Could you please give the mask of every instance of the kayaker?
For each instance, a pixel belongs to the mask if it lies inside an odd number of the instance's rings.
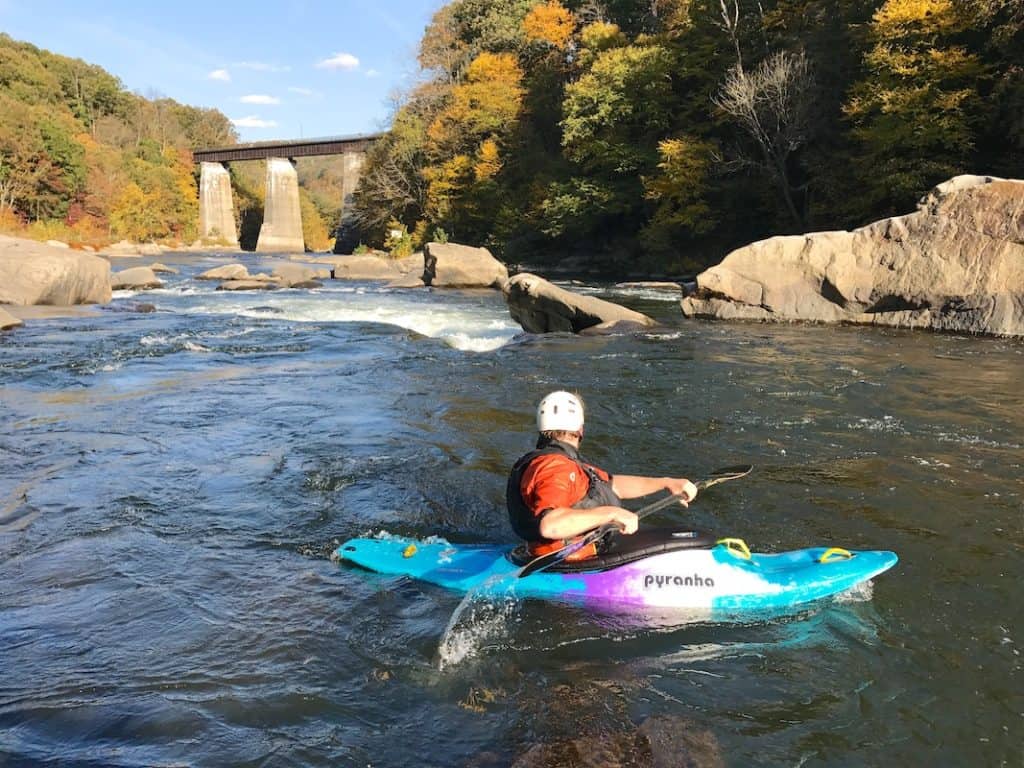
[[[567,391],[555,391],[545,396],[537,407],[537,427],[539,434],[536,448],[523,456],[514,464],[509,477],[506,496],[511,525],[516,534],[526,541],[531,555],[537,556],[563,548],[576,537],[607,523],[615,523],[624,535],[635,533],[638,526],[637,515],[621,506],[622,499],[638,498],[662,490],[684,495],[680,503],[685,506],[697,496],[697,487],[685,478],[651,477],[611,474],[588,463],[579,456],[578,450],[584,434],[584,406],[580,397]],[[599,545],[589,544],[569,556],[566,560],[581,560],[596,556],[600,550]]]

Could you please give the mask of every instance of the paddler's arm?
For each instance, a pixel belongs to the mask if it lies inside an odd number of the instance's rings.
[[[695,485],[687,479],[683,478],[654,477],[634,476],[615,474],[612,478],[612,487],[617,496],[622,499],[630,499],[642,497],[662,490],[666,490],[673,495],[685,495],[679,502],[685,506],[695,499],[698,491]]]
[[[635,513],[619,507],[609,506],[601,506],[588,509],[579,509],[568,507],[558,507],[550,509],[543,513],[540,522],[540,533],[543,538],[552,540],[567,539],[589,531],[608,523],[613,523],[619,526],[623,533],[630,534],[637,532],[638,519]]]

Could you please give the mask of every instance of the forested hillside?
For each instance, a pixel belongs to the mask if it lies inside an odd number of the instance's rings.
[[[74,242],[99,243],[122,238],[137,240],[168,239],[189,242],[195,238],[198,221],[198,203],[191,148],[235,143],[237,137],[228,119],[218,111],[185,106],[167,98],[148,98],[126,91],[120,81],[100,67],[45,51],[0,34],[0,227],[9,231],[23,230],[35,237],[56,237]]]
[[[436,13],[421,42],[419,56],[424,78],[397,105],[389,139],[378,143],[368,160],[358,203],[364,230],[379,242],[395,217],[421,241],[441,227],[453,240],[490,245],[511,261],[597,263],[619,271],[682,271],[715,261],[730,247],[772,234],[855,226],[885,215],[906,212],[932,184],[963,172],[1024,177],[1024,2],[1008,0],[453,0]]]

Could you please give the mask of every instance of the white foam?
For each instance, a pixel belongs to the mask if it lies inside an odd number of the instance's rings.
[[[496,307],[468,306],[463,302],[445,303],[444,297],[425,301],[424,297],[408,298],[399,293],[362,288],[328,290],[319,295],[301,294],[250,295],[226,297],[210,295],[209,300],[190,306],[186,311],[194,313],[221,314],[296,322],[369,322],[397,326],[431,338],[439,339],[457,349],[475,352],[491,351],[502,347],[522,330],[508,317],[496,316]]]

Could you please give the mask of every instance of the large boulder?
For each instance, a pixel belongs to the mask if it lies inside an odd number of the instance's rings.
[[[521,273],[506,281],[503,291],[512,319],[520,323],[524,330],[531,333],[562,332],[580,333],[587,329],[599,327],[606,332],[618,332],[643,329],[655,325],[655,321],[646,315],[595,297],[579,295],[558,287],[538,276],[528,273]]]
[[[163,283],[156,275],[153,269],[143,266],[130,268],[113,274],[111,278],[112,290],[143,290],[163,287]]]
[[[720,264],[698,275],[696,292],[680,302],[684,316],[769,321],[843,322],[1014,336],[1024,335],[1024,182],[983,176],[959,176],[937,187],[920,201],[917,212],[876,222],[851,232],[841,231],[770,238],[731,252]]]
[[[424,264],[423,283],[433,287],[458,288],[487,287],[501,289],[508,280],[508,271],[504,264],[494,258],[486,248],[477,248],[451,243],[430,242],[425,246],[423,257]]]
[[[41,304],[63,306],[109,302],[111,298],[110,262],[97,256],[24,239],[0,236],[0,304],[31,305]]]

